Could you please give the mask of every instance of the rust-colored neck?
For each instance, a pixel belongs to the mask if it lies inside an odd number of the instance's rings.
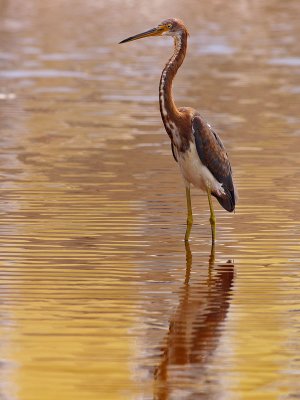
[[[159,95],[160,109],[161,115],[167,132],[171,137],[170,126],[170,122],[176,122],[180,115],[180,113],[175,104],[173,99],[172,88],[172,83],[175,76],[185,57],[187,46],[187,32],[183,31],[180,35],[174,37],[174,52],[172,56],[168,62],[163,70],[161,77],[159,89]]]

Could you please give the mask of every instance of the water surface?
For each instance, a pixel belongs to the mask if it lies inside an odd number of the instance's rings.
[[[0,398],[12,400],[85,399],[229,399],[299,399],[300,346],[299,199],[300,194],[299,129],[299,4],[296,0],[278,1],[213,1],[201,4],[197,1],[112,1],[108,4],[91,0],[39,2],[35,1],[3,0],[0,4],[0,88],[1,138],[0,311]],[[171,16],[184,18],[190,30],[189,54],[175,81],[176,104],[197,108],[223,138],[232,163],[240,200],[235,215],[227,213],[216,204],[217,241],[215,250],[210,245],[209,209],[206,198],[195,189],[192,193],[194,220],[190,246],[183,243],[186,216],[184,188],[160,119],[157,96],[159,75],[173,44],[166,38],[155,38],[119,46],[121,39],[144,30]]]

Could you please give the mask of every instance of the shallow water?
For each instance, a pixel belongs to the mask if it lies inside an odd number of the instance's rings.
[[[95,399],[295,399],[300,397],[300,313],[299,180],[300,176],[299,81],[299,2],[295,0],[212,1],[200,3],[196,1],[110,1],[37,1],[1,0],[0,5],[0,73],[1,181],[0,268],[1,275],[0,306],[0,400]],[[183,18],[190,29],[189,54],[175,81],[175,94],[178,104],[197,108],[222,136],[230,156],[240,199],[235,215],[228,214],[216,204],[217,226],[216,249],[210,247],[209,209],[205,196],[193,190],[194,224],[189,247],[183,243],[186,216],[184,188],[160,119],[157,96],[160,72],[172,47],[168,38],[155,38],[119,46],[117,41],[149,28],[171,15]]]

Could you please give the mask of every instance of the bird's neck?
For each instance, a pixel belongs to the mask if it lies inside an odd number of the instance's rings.
[[[187,40],[188,32],[183,32],[179,35],[174,37],[174,52],[172,56],[167,63],[162,73],[160,82],[159,93],[160,110],[163,121],[168,134],[171,136],[170,127],[173,125],[169,122],[175,122],[180,117],[180,113],[174,102],[173,98],[172,87],[172,83],[175,76],[185,57],[187,46]]]

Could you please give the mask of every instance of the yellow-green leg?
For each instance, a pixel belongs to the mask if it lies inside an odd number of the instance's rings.
[[[216,218],[215,216],[212,201],[211,192],[208,188],[207,192],[208,196],[208,200],[210,209],[210,220],[212,237],[212,241],[213,245],[215,243],[216,233]]]
[[[187,186],[186,189],[187,208],[187,213],[188,211],[187,218],[187,226],[185,236],[185,241],[188,241],[189,239],[192,226],[193,222],[192,207],[191,203],[190,186]]]

